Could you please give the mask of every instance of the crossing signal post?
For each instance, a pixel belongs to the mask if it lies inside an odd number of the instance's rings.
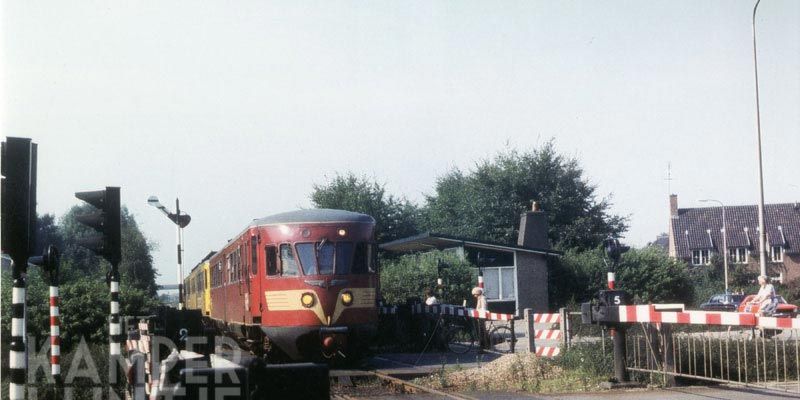
[[[120,187],[107,187],[103,190],[74,193],[77,198],[84,201],[98,209],[93,212],[76,216],[77,221],[94,229],[101,234],[83,238],[78,240],[78,244],[92,251],[107,260],[111,266],[108,276],[111,297],[110,304],[110,320],[109,324],[110,354],[111,358],[121,355],[122,334],[120,316],[119,289],[120,277],[118,267],[121,260],[121,240]]]
[[[28,138],[8,137],[0,148],[0,171],[2,178],[0,185],[0,197],[2,201],[0,214],[2,237],[1,241],[2,252],[8,254],[12,260],[12,279],[11,336],[9,344],[9,399],[25,399],[25,383],[27,376],[27,354],[25,340],[26,334],[25,313],[27,264],[29,256],[33,253],[35,242],[36,216],[36,187],[37,145]]]

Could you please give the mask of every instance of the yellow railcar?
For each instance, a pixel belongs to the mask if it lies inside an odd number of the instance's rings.
[[[184,281],[184,292],[185,304],[187,309],[194,309],[201,310],[202,314],[208,317],[211,313],[210,274],[209,260],[216,252],[210,252],[200,263],[193,268]]]

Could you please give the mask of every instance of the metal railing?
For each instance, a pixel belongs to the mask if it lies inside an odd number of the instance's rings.
[[[674,384],[676,379],[705,381],[771,389],[800,393],[800,331],[794,329],[780,330],[749,328],[694,326],[686,326],[666,324],[642,323],[630,326],[627,331],[627,366],[636,379],[656,381],[666,385]]]

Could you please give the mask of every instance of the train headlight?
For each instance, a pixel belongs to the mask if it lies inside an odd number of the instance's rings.
[[[343,237],[346,236],[347,232],[347,230],[343,228],[339,228],[341,229],[338,229],[338,235]]]
[[[353,302],[353,296],[351,292],[347,291],[346,291],[342,293],[341,298],[342,304],[346,306],[350,306]]]
[[[304,307],[309,308],[313,307],[315,303],[315,298],[313,294],[311,293],[304,293],[301,297],[301,302]]]

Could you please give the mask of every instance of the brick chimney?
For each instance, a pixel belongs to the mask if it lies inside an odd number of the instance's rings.
[[[670,217],[674,219],[678,217],[678,202],[677,195],[675,194],[671,194],[669,198],[670,204]]]
[[[668,223],[668,234],[669,238],[668,243],[668,252],[669,256],[675,258],[677,254],[676,232],[674,230],[674,224],[678,218],[678,210],[677,195],[672,194],[669,196],[670,210],[670,217]]]
[[[548,226],[547,214],[540,210],[539,203],[534,201],[532,205],[532,210],[521,214],[518,239],[517,245],[524,247],[542,249],[549,249],[551,248],[548,236]]]

